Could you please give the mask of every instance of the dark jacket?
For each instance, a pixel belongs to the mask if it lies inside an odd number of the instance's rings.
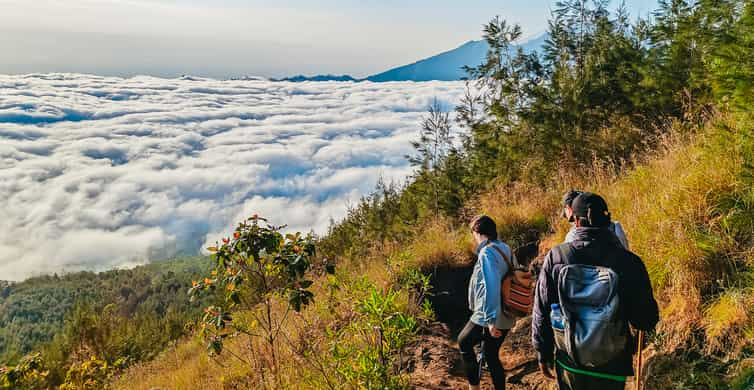
[[[583,264],[609,267],[618,274],[618,289],[621,315],[637,330],[651,331],[659,320],[658,306],[653,296],[652,289],[647,271],[641,259],[633,253],[622,248],[613,234],[608,229],[594,228],[579,228],[573,242],[560,244],[565,246],[572,245],[573,253],[564,259],[557,247],[549,251],[545,257],[537,282],[532,325],[532,342],[541,362],[553,363],[555,349],[550,317],[550,305],[558,302],[557,277],[562,267],[569,264]],[[631,340],[626,345],[625,352],[604,366],[589,370],[618,375],[633,376],[632,357],[636,347]],[[558,359],[572,367],[587,369],[574,363],[564,352],[558,351]],[[563,253],[569,253],[566,247]]]

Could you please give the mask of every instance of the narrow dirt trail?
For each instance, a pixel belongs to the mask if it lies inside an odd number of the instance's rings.
[[[471,271],[471,266],[458,268],[436,268],[431,273],[431,283],[433,287],[433,294],[430,299],[437,320],[423,329],[410,355],[404,359],[410,374],[412,387],[418,389],[467,389],[468,385],[464,376],[461,358],[456,338],[470,315],[466,294]],[[506,388],[515,390],[532,389],[556,389],[555,382],[544,377],[538,370],[536,353],[531,344],[531,317],[520,318],[506,337],[499,355],[505,369],[508,382]],[[651,374],[657,364],[662,364],[663,356],[657,354],[653,346],[647,346],[644,353],[645,358],[643,366],[647,382],[642,385],[646,390],[664,388],[655,383]],[[493,389],[489,375],[486,371],[481,384],[482,389]],[[626,385],[627,390],[634,387],[633,378],[629,378]]]
[[[421,334],[412,355],[408,357],[408,365],[413,387],[417,389],[466,389],[468,385],[463,374],[461,358],[456,339],[457,335],[470,316],[466,294],[472,267],[438,267],[430,272],[433,293],[430,298],[437,321],[431,324]],[[507,389],[554,389],[554,383],[543,377],[538,371],[536,354],[531,345],[530,338],[531,317],[526,317],[518,320],[515,327],[507,335],[500,353],[500,358],[506,371],[508,382]],[[534,243],[527,254],[517,253],[518,258],[528,262],[538,253]],[[493,389],[489,375],[486,371],[482,381],[482,389]]]
[[[450,330],[447,325],[436,322],[421,336],[413,355],[409,358],[411,371],[412,386],[417,389],[466,389],[468,385],[463,374],[461,359],[457,344],[452,338]],[[508,389],[518,390],[523,389],[551,389],[554,383],[549,381],[540,374],[537,368],[536,355],[529,340],[530,318],[521,318],[507,336],[500,353],[500,358],[506,370],[508,381]],[[484,374],[481,389],[493,389],[488,373]]]

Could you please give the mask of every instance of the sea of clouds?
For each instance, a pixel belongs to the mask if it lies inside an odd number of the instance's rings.
[[[359,197],[372,191],[378,179],[401,182],[412,173],[404,156],[412,151],[410,141],[416,139],[420,121],[435,97],[445,108],[452,108],[465,89],[461,82],[390,83],[274,82],[259,79],[221,80],[186,77],[171,79],[148,77],[119,78],[71,74],[0,76],[0,280],[18,280],[32,275],[129,266],[182,253],[196,253],[230,232],[237,222],[256,212],[279,224],[288,224],[290,230],[325,232],[331,219],[339,220]]]

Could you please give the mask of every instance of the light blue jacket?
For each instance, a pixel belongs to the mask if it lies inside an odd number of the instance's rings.
[[[501,280],[508,271],[508,267],[503,258],[491,245],[495,245],[499,248],[513,261],[511,247],[499,240],[495,240],[488,246],[488,241],[482,242],[477,248],[477,259],[470,280],[468,293],[469,307],[472,312],[471,322],[481,326],[486,326],[492,323],[496,323],[496,319],[503,316],[501,308]],[[502,329],[509,328],[509,326],[503,327],[497,326]]]

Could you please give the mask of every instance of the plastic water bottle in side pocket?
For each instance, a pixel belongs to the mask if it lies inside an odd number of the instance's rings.
[[[564,319],[562,313],[561,308],[559,304],[551,304],[551,311],[550,315],[556,347],[561,350],[565,350],[565,330]]]

